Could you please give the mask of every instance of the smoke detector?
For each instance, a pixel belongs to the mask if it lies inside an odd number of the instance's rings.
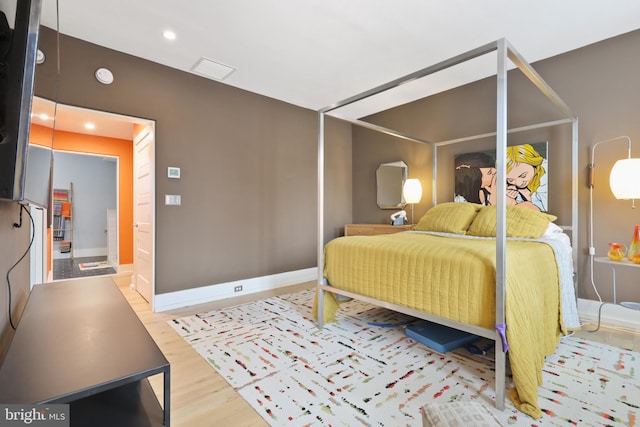
[[[41,64],[45,62],[45,55],[43,51],[39,49],[37,51],[36,62],[37,64]]]
[[[95,75],[96,79],[101,83],[107,85],[112,83],[114,79],[112,72],[109,69],[105,68],[100,68],[96,70]]]

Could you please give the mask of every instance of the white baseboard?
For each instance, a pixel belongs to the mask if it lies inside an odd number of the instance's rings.
[[[317,267],[249,279],[200,287],[186,290],[155,295],[153,307],[153,312],[160,312],[229,298],[278,288],[295,284],[316,280],[317,278]],[[242,286],[242,291],[236,292],[235,287]]]
[[[108,250],[105,246],[105,248],[94,248],[78,249],[74,249],[74,257],[78,258],[85,257],[95,257],[102,256],[106,257],[108,254]]]
[[[602,307],[601,314],[601,323],[633,328],[640,329],[640,310],[634,310],[626,308],[616,304],[608,303]],[[601,304],[599,301],[583,299],[578,299],[578,309],[580,318],[597,321],[599,308]]]
[[[92,257],[103,256],[107,256],[108,252],[108,248],[93,248],[79,249],[75,248],[77,249],[72,249],[73,251],[74,258]],[[70,258],[70,253],[61,253],[58,248],[54,248],[53,259],[65,259]]]

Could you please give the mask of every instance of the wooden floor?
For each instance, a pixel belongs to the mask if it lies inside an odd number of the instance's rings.
[[[575,333],[576,336],[594,341],[603,343],[620,348],[633,350],[640,353],[640,329],[635,329],[609,325],[601,325],[600,329],[595,332],[591,332],[597,329],[597,322],[593,321],[589,321],[582,319],[583,329]]]
[[[315,286],[315,282],[281,288],[275,291],[263,292],[162,313],[152,313],[149,304],[136,292],[130,288],[131,279],[129,275],[112,277],[171,364],[171,404],[170,411],[172,427],[195,427],[222,426],[233,427],[256,426],[268,426],[261,416],[233,390],[222,377],[166,323],[172,319],[231,306],[290,292],[295,292]],[[155,376],[149,381],[162,403],[162,376]]]
[[[226,426],[231,427],[256,426],[268,426],[261,416],[232,389],[202,357],[171,329],[167,322],[172,319],[261,299],[280,294],[298,291],[315,286],[315,282],[309,282],[272,291],[253,294],[162,313],[151,313],[149,304],[136,292],[130,288],[131,276],[122,275],[112,277],[171,364],[171,426],[176,427]],[[595,328],[596,324],[585,324],[584,329],[576,333],[577,336],[640,352],[640,331],[604,326],[597,332],[592,333],[587,331]],[[151,379],[151,384],[162,402],[162,377],[156,376]]]

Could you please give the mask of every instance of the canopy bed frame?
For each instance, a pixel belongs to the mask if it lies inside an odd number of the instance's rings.
[[[578,240],[577,183],[578,121],[567,105],[541,77],[505,39],[500,39],[371,89],[318,110],[319,129],[318,134],[318,215],[317,254],[318,276],[317,286],[318,306],[318,327],[324,327],[324,293],[328,292],[363,301],[484,337],[495,341],[495,378],[496,390],[495,405],[500,411],[505,408],[506,354],[507,342],[504,334],[505,316],[506,249],[506,186],[498,186],[497,197],[496,241],[495,247],[496,263],[495,322],[496,330],[462,323],[406,307],[335,288],[328,284],[323,276],[324,256],[324,176],[325,116],[341,108],[415,80],[446,69],[489,53],[497,52],[497,86],[496,131],[484,134],[474,135],[446,141],[434,142],[360,120],[340,118],[358,126],[406,140],[428,144],[433,147],[433,205],[438,204],[437,189],[437,171],[438,147],[485,137],[496,136],[497,182],[506,182],[506,165],[507,135],[511,133],[561,125],[571,125],[571,169],[572,173],[571,188],[571,224],[562,226],[570,236],[572,245],[576,249]],[[509,59],[546,98],[559,109],[562,119],[534,124],[512,129],[507,129],[507,77]],[[577,271],[577,254],[574,249],[572,256],[574,271]]]

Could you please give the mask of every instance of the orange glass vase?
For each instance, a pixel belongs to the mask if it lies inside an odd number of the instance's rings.
[[[623,244],[617,243],[610,243],[608,244],[610,248],[608,252],[608,256],[610,260],[614,261],[618,261],[622,260],[625,256],[625,248]]]
[[[635,225],[632,241],[627,252],[627,256],[629,260],[635,263],[640,263],[640,225]]]

